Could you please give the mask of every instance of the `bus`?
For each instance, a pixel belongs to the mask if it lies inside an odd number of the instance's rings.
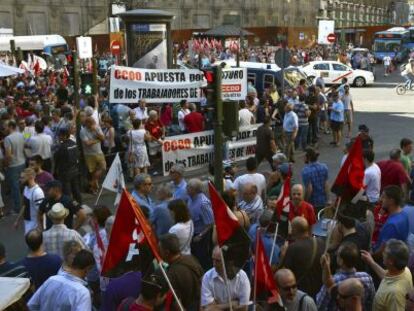
[[[52,65],[58,70],[66,61],[66,55],[69,50],[66,40],[62,36],[58,35],[37,35],[33,36],[5,36],[0,37],[0,53],[3,52],[11,51],[10,42],[12,40],[14,40],[16,49],[19,48],[23,51],[25,60],[27,57],[27,53],[31,52],[46,59],[48,65]]]
[[[402,27],[395,27],[384,31],[375,33],[373,50],[374,52],[374,56],[377,61],[382,61],[385,56],[389,56],[393,59],[402,48],[406,48],[410,43],[410,31]]]

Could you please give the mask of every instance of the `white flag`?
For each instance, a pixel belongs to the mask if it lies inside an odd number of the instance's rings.
[[[121,161],[118,153],[117,153],[108,172],[102,185],[102,189],[103,188],[120,194],[125,187],[125,182],[123,174]]]

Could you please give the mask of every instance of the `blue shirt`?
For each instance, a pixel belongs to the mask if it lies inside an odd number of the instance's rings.
[[[141,195],[135,190],[131,193],[132,195],[132,196],[139,205],[140,207],[145,206],[147,209],[148,207],[149,212],[152,213],[153,207],[154,204],[152,200],[149,196],[145,196]]]
[[[180,183],[177,185],[175,185],[176,184],[172,182],[173,187],[174,185],[174,190],[173,197],[175,199],[180,199],[186,202],[189,198],[189,197],[187,193],[187,184],[185,180],[183,178]]]
[[[283,123],[283,127],[284,131],[290,133],[295,131],[298,127],[298,117],[295,112],[291,111],[287,113],[285,113]]]
[[[306,165],[305,166],[302,171],[302,179],[305,189],[310,183],[312,186],[312,192],[309,201],[314,207],[325,207],[327,200],[327,196],[325,190],[325,185],[328,179],[328,168],[326,164],[318,162],[314,162]]]
[[[61,270],[58,275],[53,276],[46,280],[42,286],[37,290],[28,303],[28,308],[32,311],[36,310],[45,311],[55,310],[64,311],[88,311],[92,309],[91,296],[89,291],[86,287],[87,283],[83,280],[62,270]]]
[[[269,261],[273,243],[273,238],[274,238],[273,234],[267,233],[262,233],[261,236],[267,258]],[[257,229],[259,225],[257,223],[252,225],[251,225],[248,232],[250,238],[252,242],[251,248],[254,254],[256,247],[256,235]],[[271,265],[276,265],[279,263],[280,253],[280,249],[276,242],[274,249]]]
[[[407,216],[409,223],[409,232],[413,234],[414,234],[414,206],[410,205],[405,205],[403,209],[403,214],[404,212]]]
[[[333,121],[340,122],[344,122],[344,106],[341,100],[338,101],[333,103],[332,106],[332,110],[330,115],[330,119]]]
[[[190,212],[192,220],[194,224],[194,231],[195,235],[200,233],[209,225],[214,223],[214,218],[210,200],[202,193],[198,193],[194,198],[189,198],[188,203],[188,208]]]
[[[400,240],[404,242],[406,241],[409,233],[409,220],[406,213],[400,212],[389,216],[387,220],[383,226],[380,231],[379,236],[377,243],[373,249],[377,250],[386,242],[391,239],[395,239]]]
[[[61,265],[62,260],[58,255],[52,254],[44,254],[46,255],[35,257],[25,257],[21,262],[22,265],[25,266],[36,288],[38,288],[50,277],[57,274]]]
[[[168,233],[169,230],[174,224],[170,211],[168,208],[168,203],[170,203],[166,201],[159,204],[155,206],[152,213],[151,212],[150,220],[154,227],[155,227],[156,235],[159,237],[163,235]]]

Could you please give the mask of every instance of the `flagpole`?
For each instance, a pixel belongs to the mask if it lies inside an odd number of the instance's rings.
[[[253,303],[253,311],[256,311],[257,290],[257,273],[258,263],[257,265],[258,257],[258,248],[260,236],[260,227],[258,227],[256,233],[256,242],[255,257],[254,276],[254,280]]]
[[[181,302],[178,297],[171,283],[163,266],[163,261],[159,261],[159,266],[164,277],[175,299],[178,305],[180,310],[183,311],[185,310],[182,305]]]
[[[329,232],[328,233],[326,241],[325,249],[325,253],[327,253],[331,239],[334,228],[334,227],[330,229],[332,230],[327,231]],[[333,221],[336,221],[342,197],[340,195],[337,200],[335,213],[334,216]]]
[[[224,279],[226,287],[227,295],[228,295],[229,309],[231,311],[233,310],[232,304],[231,293],[228,280],[225,263],[223,254],[222,249],[221,247],[220,249],[220,254],[222,265],[224,277]]]
[[[103,191],[103,187],[101,187],[100,191],[96,200],[95,205],[96,206],[98,204],[100,197],[101,196]]]
[[[276,227],[274,235],[272,247],[270,255],[269,265],[271,266],[272,264],[272,260],[275,247],[276,243],[277,236],[278,232],[279,222],[278,224],[277,222]]]

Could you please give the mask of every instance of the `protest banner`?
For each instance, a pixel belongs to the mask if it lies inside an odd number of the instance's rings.
[[[116,66],[111,67],[110,94],[110,102],[115,103],[130,104],[137,103],[139,99],[144,98],[149,103],[175,103],[185,99],[191,102],[199,102],[201,98],[202,94],[201,88],[207,86],[203,71],[196,69],[154,69],[156,70]],[[244,100],[247,94],[247,68],[232,68],[223,70],[222,83],[222,98],[224,101],[229,100]]]
[[[167,176],[172,166],[179,163],[185,167],[186,171],[190,171],[206,167],[213,161],[214,155],[214,131],[203,131],[203,132],[167,137],[163,144],[162,150],[163,166],[163,175]],[[228,145],[229,149],[229,158],[235,161],[244,160],[255,155],[256,143],[256,132],[260,124],[258,124],[240,128],[238,135],[234,141],[230,141]]]
[[[201,95],[201,88],[204,82],[204,73],[196,69],[188,69],[184,70],[176,69],[154,69],[156,70],[138,68],[134,68],[118,66],[113,66],[111,69],[110,92],[110,103],[121,103],[126,104],[137,103],[139,99],[143,98],[149,103],[172,103],[179,102],[183,99],[190,101],[196,102],[200,101]]]
[[[229,69],[223,69],[222,84],[222,101],[235,100],[233,101],[240,100],[245,100],[247,93],[247,68],[233,68]]]

